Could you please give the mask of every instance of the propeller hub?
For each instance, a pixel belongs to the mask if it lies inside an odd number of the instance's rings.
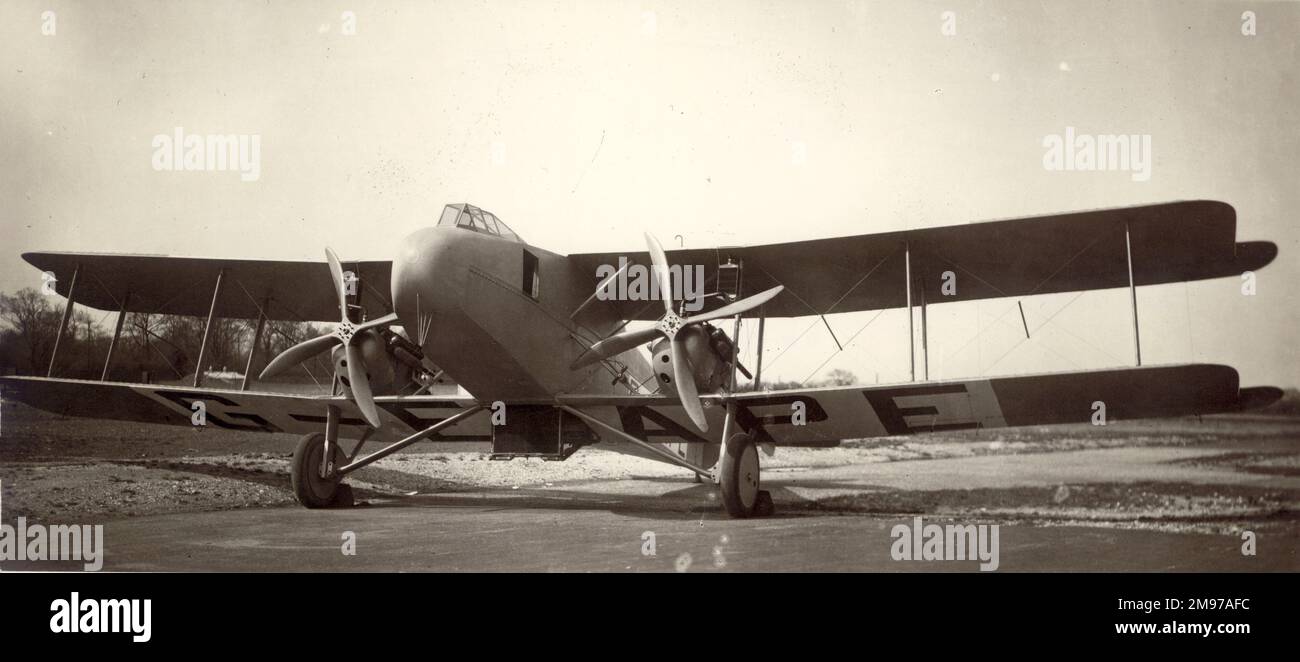
[[[342,342],[345,345],[349,343],[356,332],[356,328],[349,320],[344,320],[339,323],[336,328],[334,333]]]
[[[674,312],[669,311],[656,323],[656,328],[660,331],[670,340],[676,337],[679,332],[685,324],[684,320]]]
[[[653,328],[621,332],[595,343],[588,351],[572,364],[571,369],[580,368],[629,350],[653,338],[657,332],[667,339],[667,352],[658,352],[655,363],[659,379],[665,385],[672,384],[687,414],[701,431],[709,431],[697,387],[697,369],[710,378],[701,381],[708,391],[722,386],[722,371],[713,368],[729,366],[728,360],[722,360],[710,346],[712,334],[707,329],[709,320],[740,315],[762,305],[782,291],[781,285],[710,311],[684,318],[673,310],[672,284],[667,257],[657,239],[647,233],[645,237],[662,296],[665,312]],[[706,347],[703,351],[689,349],[691,342]],[[702,365],[692,366],[692,355],[697,357]],[[671,366],[672,374],[668,373],[666,366]],[[663,348],[662,341],[656,347]]]
[[[400,321],[395,312],[357,324],[348,319],[349,308],[344,276],[340,262],[334,252],[326,247],[326,257],[338,300],[341,320],[331,333],[301,342],[280,353],[262,370],[262,380],[276,375],[331,348],[335,348],[336,375],[341,367],[347,369],[345,384],[367,423],[376,428],[382,424],[372,393],[366,360],[368,355],[381,377],[381,384],[392,384],[392,372],[384,350],[384,342],[376,330]],[[362,333],[364,342],[353,345],[352,339]],[[341,347],[342,354],[336,350]]]

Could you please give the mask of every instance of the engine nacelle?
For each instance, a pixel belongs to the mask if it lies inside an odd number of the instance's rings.
[[[395,363],[385,350],[385,344],[378,331],[368,330],[357,335],[353,342],[360,348],[372,393],[377,394],[390,394],[394,391]],[[351,392],[344,347],[340,345],[332,349],[331,356],[335,377],[340,380],[347,392]]]
[[[682,329],[678,336],[684,343],[697,391],[701,393],[713,393],[728,382],[731,366],[732,341],[723,331],[709,324],[692,324]],[[670,341],[662,337],[651,346],[652,365],[661,389],[665,392],[676,393],[676,388]]]
[[[433,383],[434,376],[427,373],[421,363],[423,355],[420,349],[406,338],[403,331],[399,329],[369,330],[361,332],[354,340],[361,350],[372,393],[376,395],[388,395],[399,394],[421,386]],[[340,379],[345,389],[350,389],[344,348],[336,345],[331,355],[335,376]]]

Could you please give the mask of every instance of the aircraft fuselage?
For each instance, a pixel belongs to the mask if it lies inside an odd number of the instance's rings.
[[[392,292],[395,309],[412,341],[419,343],[427,356],[479,400],[546,398],[562,393],[628,393],[627,387],[611,383],[613,374],[601,364],[571,371],[570,364],[585,350],[575,336],[580,334],[594,341],[621,322],[610,312],[593,305],[584,310],[577,323],[568,318],[593,292],[597,283],[594,273],[580,273],[566,257],[515,240],[453,226],[436,226],[418,231],[406,237],[392,267]],[[650,374],[649,366],[641,357],[628,354],[630,374],[641,379]]]

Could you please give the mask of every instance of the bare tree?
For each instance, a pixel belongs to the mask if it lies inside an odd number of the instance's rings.
[[[183,369],[177,365],[178,360],[183,366],[188,363],[186,351],[162,335],[165,325],[163,316],[144,313],[130,313],[126,321],[127,333],[132,340],[130,344],[134,351],[136,361],[140,367],[151,370],[165,366],[168,372],[174,373],[176,377],[183,377]]]
[[[186,365],[177,365],[183,372],[207,370],[210,366],[216,367],[240,365],[242,338],[245,333],[245,325],[238,320],[223,318],[214,319],[207,340],[208,344],[203,366],[192,365],[191,362],[196,361],[203,343],[206,321],[205,317],[178,316],[168,315],[160,319],[162,328],[161,335],[174,347],[183,348],[181,359]]]
[[[51,305],[47,297],[31,288],[24,288],[12,295],[0,294],[0,319],[15,330],[26,351],[29,371],[37,371],[48,360],[61,316],[55,307]]]
[[[69,357],[66,364],[81,372],[81,376],[89,378],[98,376],[98,372],[103,356],[107,351],[108,336],[96,322],[91,314],[84,309],[74,309],[67,331],[69,344]]]
[[[823,383],[828,386],[850,386],[859,383],[858,379],[855,374],[850,371],[843,369],[837,368],[828,372],[826,378]]]

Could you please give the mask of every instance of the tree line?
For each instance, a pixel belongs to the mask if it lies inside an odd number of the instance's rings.
[[[206,322],[205,317],[135,313],[126,314],[107,377],[111,381],[168,383],[192,380],[196,369],[243,372],[256,329],[256,320],[214,318],[203,366],[196,366]],[[12,294],[0,293],[0,374],[45,375],[50,364],[66,300],[61,297],[43,294],[32,288],[24,288]],[[113,334],[117,313],[103,313],[75,305],[59,345],[53,376],[82,379],[100,379]],[[312,322],[266,321],[252,370],[255,374],[275,355],[296,343],[322,333]],[[328,383],[332,376],[327,356],[287,377],[288,381],[321,381]]]
[[[135,313],[127,313],[107,377],[109,381],[165,383],[188,383],[193,380],[206,322],[205,317]],[[24,288],[13,294],[0,293],[0,374],[45,375],[49,367],[65,302],[62,297],[44,294],[32,288]],[[75,306],[61,341],[53,377],[100,380],[118,315]],[[243,372],[256,327],[256,320],[214,318],[203,370]],[[266,321],[252,370],[257,374],[271,358],[296,343],[324,333],[328,330],[310,322]],[[333,375],[327,354],[275,381],[329,384]],[[846,369],[829,370],[824,379],[808,383],[768,380],[762,385],[766,391],[825,385],[849,385],[858,383],[857,377]],[[738,390],[752,390],[752,384],[744,384]]]

